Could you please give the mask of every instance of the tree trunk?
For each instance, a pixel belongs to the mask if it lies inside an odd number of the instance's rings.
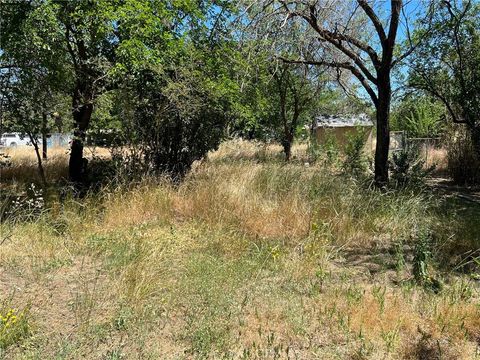
[[[385,187],[388,183],[388,159],[390,139],[389,128],[390,105],[391,99],[391,85],[389,76],[385,76],[381,78],[379,76],[378,87],[378,102],[376,108],[376,121],[377,137],[375,157],[375,182],[378,187]]]
[[[282,143],[285,155],[285,161],[288,162],[290,161],[291,157],[291,150],[293,139],[293,137],[289,135],[287,135],[284,139]]]
[[[36,154],[38,167],[39,173],[42,183],[43,187],[46,188],[47,186],[47,182],[44,170],[42,161],[42,157],[41,157],[37,139],[34,138],[32,134],[29,133],[28,135],[33,146]]]
[[[83,104],[76,106],[76,99],[74,99],[73,116],[75,124],[74,137],[71,144],[71,150],[69,164],[69,175],[70,179],[76,186],[80,186],[86,184],[86,165],[87,161],[83,157],[83,151],[86,134],[93,110],[93,104],[91,103]]]
[[[293,89],[294,94],[294,111],[291,123],[289,124],[287,120],[286,103],[286,93],[283,97],[282,102],[282,117],[284,129],[284,139],[282,144],[284,149],[284,151],[286,158],[286,162],[289,162],[291,158],[291,150],[294,138],[295,131],[300,113],[299,104],[299,100],[295,89]]]
[[[47,158],[47,115],[48,114],[44,113],[42,115],[42,157],[45,161]]]

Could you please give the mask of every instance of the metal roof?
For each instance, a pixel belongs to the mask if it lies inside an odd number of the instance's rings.
[[[357,127],[355,126],[369,127],[373,126],[373,123],[369,117],[365,114],[360,114],[358,115],[321,115],[316,117],[315,120],[316,127],[327,127],[331,128],[342,127]]]

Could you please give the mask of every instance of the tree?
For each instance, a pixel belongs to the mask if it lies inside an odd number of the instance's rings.
[[[470,0],[464,1],[451,1],[443,0],[433,19],[433,29],[416,51],[411,66],[408,82],[409,86],[432,95],[444,104],[452,121],[459,124],[465,124],[471,133],[472,141],[477,153],[480,154],[480,18],[480,4]],[[426,32],[425,28],[419,28],[415,35],[421,36]]]
[[[314,72],[312,68],[307,66],[303,66],[299,67],[291,64],[283,63],[273,70],[273,80],[278,109],[279,118],[281,122],[280,143],[282,144],[287,162],[291,159],[291,149],[298,126],[304,124],[308,119],[307,115],[312,115],[311,109],[314,108],[318,93],[322,87],[322,82]]]
[[[206,1],[201,9],[201,14],[197,13],[194,23],[183,28],[182,35],[164,51],[154,54],[145,62],[125,63],[123,70],[123,79],[119,83],[117,98],[123,107],[116,117],[120,119],[127,141],[137,158],[137,164],[150,172],[159,172],[166,173],[176,180],[182,178],[190,168],[193,162],[205,156],[207,152],[216,148],[225,134],[225,126],[233,117],[232,105],[234,97],[238,94],[229,58],[235,53],[234,48],[236,44],[225,35],[224,18],[229,16],[229,7],[219,2],[215,5]]]
[[[260,44],[256,42],[243,43],[234,61],[235,71],[240,95],[233,105],[235,114],[234,133],[250,139],[256,138],[265,141],[276,140],[282,145],[287,161],[290,160],[292,143],[295,137],[306,124],[310,125],[319,112],[328,113],[340,113],[363,112],[367,111],[365,104],[357,97],[346,95],[340,88],[329,82],[325,69],[321,67],[305,64],[290,64],[277,59],[270,45]],[[285,30],[290,37],[294,31]]]
[[[397,34],[402,14],[408,26],[408,17],[402,0],[390,0],[390,6],[385,9],[389,14],[386,20],[381,20],[381,10],[376,3],[365,0],[349,1],[340,3],[335,1],[317,2],[274,0],[254,1],[249,8],[251,18],[270,22],[266,28],[273,33],[289,22],[298,21],[304,25],[305,37],[299,45],[297,58],[280,58],[287,63],[307,64],[330,67],[338,70],[339,78],[344,70],[349,71],[361,84],[376,108],[377,140],[375,158],[375,180],[378,186],[385,186],[388,181],[389,119],[392,94],[392,83],[391,79],[392,69],[410,54],[418,46],[418,42],[411,41],[408,48],[400,55],[395,55]]]
[[[47,159],[47,133],[49,128],[49,124],[60,106],[59,99],[52,91],[51,82],[47,74],[26,67],[21,70],[12,71],[2,75],[11,79],[6,80],[7,85],[2,88],[2,95],[6,100],[4,104],[8,115],[8,120],[3,125],[11,131],[15,131],[27,135],[31,144],[34,148],[37,159],[39,173],[43,186],[47,186],[47,182],[42,160]]]
[[[124,129],[130,129],[129,144],[139,149],[135,153],[144,154],[139,160],[151,171],[165,173],[176,179],[183,177],[190,168],[193,162],[202,158],[207,152],[216,148],[223,137],[226,124],[231,119],[230,106],[232,92],[235,92],[235,87],[228,74],[227,62],[220,49],[208,50],[190,44],[189,46],[179,49],[166,72],[154,67],[140,70],[124,85],[124,105],[132,110],[123,120]]]
[[[46,46],[37,38],[28,36],[32,30],[38,28],[38,33],[42,33],[42,26],[46,23],[41,19],[26,16],[34,7],[29,3],[14,3],[9,7],[1,6],[0,15],[18,15],[9,17],[5,30],[2,34],[2,52],[0,56],[0,78],[3,85],[0,91],[2,102],[6,107],[10,122],[6,124],[10,129],[27,135],[36,152],[40,176],[44,185],[46,185],[46,179],[41,159],[47,159],[47,135],[49,131],[49,121],[54,113],[58,114],[58,106],[61,101],[58,95],[58,85],[65,81],[68,74],[62,67],[62,63],[56,52]],[[42,150],[40,156],[40,145],[42,145]],[[41,133],[41,142],[38,138]]]
[[[238,76],[237,80],[240,84],[241,100],[243,105],[240,109],[240,119],[244,120],[243,128],[250,127],[255,130],[249,134],[258,138],[269,139],[274,139],[282,145],[286,160],[290,161],[292,145],[297,132],[306,122],[310,123],[311,118],[315,116],[314,111],[320,103],[320,94],[326,87],[326,80],[322,68],[306,64],[290,64],[278,59],[278,54],[286,55],[294,53],[295,47],[290,45],[301,39],[301,30],[296,26],[289,26],[282,29],[283,36],[288,37],[289,41],[285,43],[280,43],[265,39],[256,38],[255,31],[248,27],[243,29],[245,40],[241,43],[240,58],[236,61]]]
[[[41,42],[43,47],[59,53],[59,61],[65,61],[68,69],[72,76],[72,81],[64,85],[71,98],[72,115],[74,124],[74,137],[72,141],[69,164],[69,177],[75,184],[82,184],[85,180],[84,176],[86,160],[82,157],[86,133],[89,127],[96,100],[102,93],[115,86],[115,82],[125,74],[125,70],[149,61],[161,59],[160,53],[169,51],[169,47],[178,39],[182,37],[183,26],[200,15],[203,4],[187,0],[179,2],[136,0],[127,1],[121,0],[74,0],[70,1],[54,0],[28,2],[28,7],[14,7],[7,10],[14,15],[13,29]],[[40,21],[43,27],[23,27],[24,23],[33,19]]]
[[[197,126],[202,127],[202,117],[217,114],[223,109],[221,104],[211,99],[209,91],[221,90],[203,81],[201,72],[188,66],[197,65],[209,68],[214,59],[206,58],[197,62],[188,60],[182,52],[191,45],[205,48],[205,54],[226,35],[224,24],[230,9],[229,1],[195,0],[169,1],[158,0],[46,0],[28,2],[28,7],[23,4],[1,7],[9,17],[8,25],[9,34],[21,34],[26,38],[32,38],[44,49],[56,54],[58,62],[66,65],[62,72],[70,74],[62,89],[71,96],[71,108],[74,126],[74,136],[71,147],[69,166],[70,179],[80,187],[86,184],[86,161],[83,157],[83,150],[87,132],[90,127],[96,104],[104,102],[104,94],[120,88],[138,91],[131,96],[136,100],[159,102],[148,106],[158,109],[166,103],[156,98],[155,94],[169,98],[168,105],[176,108],[174,117],[167,117],[171,126],[187,126],[181,122],[188,121],[190,114],[182,113],[190,104],[180,101],[182,95],[190,96],[193,91],[196,102],[205,96],[204,100],[212,101],[214,113],[207,115],[204,111],[208,107],[204,107],[197,113],[191,108],[193,117],[200,116]],[[16,36],[4,36],[1,56],[16,61],[27,53],[25,48],[21,51],[13,51]],[[156,157],[163,151],[173,158],[160,160],[161,165],[174,164],[177,155],[183,153],[182,141],[176,141],[170,137],[161,146],[176,146],[173,152],[157,147]],[[152,89],[152,94],[145,94],[142,82],[148,74],[160,80],[161,88]],[[53,61],[48,68],[49,73],[60,72]],[[222,81],[216,82],[208,74],[204,79],[219,85]],[[39,27],[24,24],[39,22]],[[215,131],[222,132],[224,127],[219,126]],[[151,114],[143,119],[154,120]]]
[[[5,5],[2,9],[12,12],[17,20],[12,26],[12,32],[29,39],[34,39],[39,48],[45,49],[57,55],[56,63],[46,64],[49,72],[53,73],[58,72],[57,63],[66,63],[65,71],[72,75],[70,81],[64,83],[64,90],[71,94],[71,106],[75,127],[71,150],[69,165],[69,174],[72,181],[78,184],[82,182],[83,144],[93,108],[93,103],[103,84],[101,80],[105,77],[108,66],[108,57],[112,57],[109,49],[113,45],[113,41],[109,42],[108,37],[111,33],[106,29],[113,28],[111,15],[112,9],[107,7],[107,0],[93,3],[88,1],[72,1],[68,2],[50,0],[39,2],[30,2],[27,8]],[[3,54],[13,60],[14,66],[18,66],[18,59],[23,58],[28,54],[27,48],[23,48],[17,52],[13,43],[16,38],[12,37],[2,43]],[[38,23],[42,26],[28,26]]]

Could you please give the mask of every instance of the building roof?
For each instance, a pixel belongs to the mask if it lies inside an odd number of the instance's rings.
[[[365,127],[369,127],[373,126],[373,123],[369,117],[365,114],[359,114],[357,115],[321,115],[315,118],[316,128],[321,127],[333,128],[342,127],[355,127],[360,126]]]

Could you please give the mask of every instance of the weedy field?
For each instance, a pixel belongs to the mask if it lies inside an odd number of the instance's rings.
[[[110,187],[79,200],[29,187],[30,197],[19,197],[2,208],[5,216],[0,241],[0,357],[19,359],[188,359],[193,358],[264,359],[480,359],[480,237],[480,205],[459,199],[440,196],[429,189],[378,191],[365,182],[341,174],[320,162],[308,164],[297,147],[292,164],[284,165],[277,148],[239,142],[226,144],[193,169],[184,181],[174,186],[166,180],[145,180],[135,185]],[[22,174],[13,163],[3,189],[22,188]],[[50,180],[65,172],[65,158],[59,157],[45,166]],[[30,174],[34,178],[35,164],[32,160]]]

